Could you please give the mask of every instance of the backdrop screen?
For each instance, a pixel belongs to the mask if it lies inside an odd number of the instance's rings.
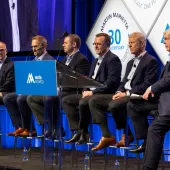
[[[0,11],[1,20],[0,29],[0,41],[6,42],[8,51],[12,52],[23,51],[31,51],[31,41],[32,37],[38,34],[45,36],[48,42],[48,50],[57,50],[61,48],[62,42],[59,40],[54,43],[50,43],[61,37],[66,30],[70,34],[72,30],[72,0],[1,0]]]

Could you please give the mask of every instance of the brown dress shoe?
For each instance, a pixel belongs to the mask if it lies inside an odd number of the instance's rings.
[[[125,134],[122,134],[121,140],[120,141],[116,143],[116,147],[125,147],[125,137],[126,139]],[[128,146],[132,141],[133,143],[134,139],[133,135],[129,135],[131,136],[128,136]]]
[[[30,131],[27,129],[26,128],[23,132],[17,135],[14,136],[17,136],[22,137],[26,137],[30,136]]]
[[[19,129],[16,129],[16,131],[8,133],[7,135],[10,136],[14,136],[19,134],[23,132],[25,130],[21,128],[17,128]]]
[[[110,138],[102,137],[98,145],[92,148],[91,151],[96,151],[104,148],[105,147],[109,146],[110,145],[115,145],[116,143],[116,141],[114,137],[108,137]]]

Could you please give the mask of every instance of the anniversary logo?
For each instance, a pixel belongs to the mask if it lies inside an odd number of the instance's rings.
[[[100,29],[101,32],[105,32],[109,34],[111,39],[111,45],[110,49],[112,52],[116,54],[119,53],[119,56],[121,60],[121,62],[124,62],[128,56],[129,52],[128,43],[128,30],[129,26],[127,21],[126,19],[121,13],[114,12],[110,14],[103,20],[103,21],[102,25]],[[117,51],[118,49],[119,51],[119,52]],[[114,29],[111,29],[112,28]]]

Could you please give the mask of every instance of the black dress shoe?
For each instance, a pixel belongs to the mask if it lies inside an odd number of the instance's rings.
[[[129,150],[131,152],[136,153],[140,153],[145,152],[145,150],[146,144],[144,143],[143,142],[140,146]]]
[[[79,139],[81,135],[81,133],[77,132],[77,133],[73,135],[71,139],[65,141],[65,143],[74,143],[78,141],[79,141]]]
[[[81,145],[79,144],[84,144],[89,142],[89,133],[82,133],[80,136],[79,141],[76,143],[78,144]]]

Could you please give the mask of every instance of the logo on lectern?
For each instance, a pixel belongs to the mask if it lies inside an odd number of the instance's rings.
[[[33,83],[34,85],[35,83],[34,78],[31,72],[30,74],[29,72],[27,80],[27,84]]]
[[[29,73],[28,76],[27,80],[27,84],[44,84],[44,81],[41,75],[35,76],[34,77],[32,73]]]

